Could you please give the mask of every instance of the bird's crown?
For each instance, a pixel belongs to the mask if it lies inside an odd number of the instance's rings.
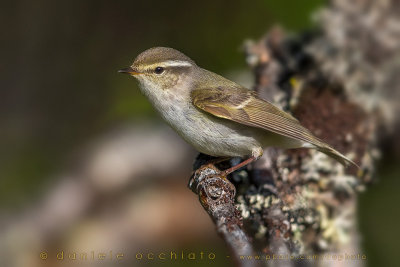
[[[187,66],[191,66],[196,65],[194,61],[179,51],[172,48],[164,47],[155,47],[147,50],[138,55],[135,60],[132,66],[137,67],[151,66],[158,64],[162,64],[168,67],[169,66],[176,67],[183,66],[181,67]]]

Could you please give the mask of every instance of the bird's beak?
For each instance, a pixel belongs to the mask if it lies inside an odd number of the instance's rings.
[[[132,75],[137,75],[142,74],[136,70],[135,69],[131,67],[126,67],[128,68],[124,68],[117,71],[120,73],[124,73]]]

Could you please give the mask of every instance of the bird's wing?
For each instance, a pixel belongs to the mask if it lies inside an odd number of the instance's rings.
[[[218,117],[234,121],[242,124],[264,129],[278,134],[318,146],[325,145],[322,141],[315,137],[292,116],[276,107],[267,101],[260,99],[255,92],[247,89],[238,87],[232,88],[225,88],[220,87],[214,88],[199,89],[192,91],[191,96],[193,104],[200,109]]]
[[[193,104],[200,109],[213,115],[222,118],[230,120],[246,125],[263,129],[313,145],[318,150],[334,158],[344,165],[352,164],[358,167],[354,162],[337,151],[321,140],[316,137],[308,130],[300,124],[298,120],[267,101],[260,99],[255,92],[241,87],[220,87],[214,88],[199,89],[192,91],[191,96]]]

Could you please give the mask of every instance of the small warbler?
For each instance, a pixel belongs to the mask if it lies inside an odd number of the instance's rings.
[[[352,161],[315,136],[299,123],[297,119],[267,101],[260,98],[255,91],[246,88],[212,72],[197,66],[193,60],[175,49],[163,47],[156,47],[147,50],[138,55],[130,67],[119,70],[119,72],[129,74],[138,79],[141,91],[170,126],[186,141],[199,151],[210,156],[223,157],[240,157],[248,159],[222,172],[226,175],[260,158],[263,153],[263,148],[271,146],[286,148],[313,148],[332,157],[344,165],[351,164],[357,165]]]

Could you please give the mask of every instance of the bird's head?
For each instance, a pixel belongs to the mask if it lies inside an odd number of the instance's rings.
[[[172,48],[160,47],[155,47],[147,50],[138,55],[130,67],[119,70],[119,72],[128,74],[138,79],[145,91],[146,90],[170,90],[180,83],[185,82],[188,78],[193,69],[197,67],[194,61],[182,53]]]

